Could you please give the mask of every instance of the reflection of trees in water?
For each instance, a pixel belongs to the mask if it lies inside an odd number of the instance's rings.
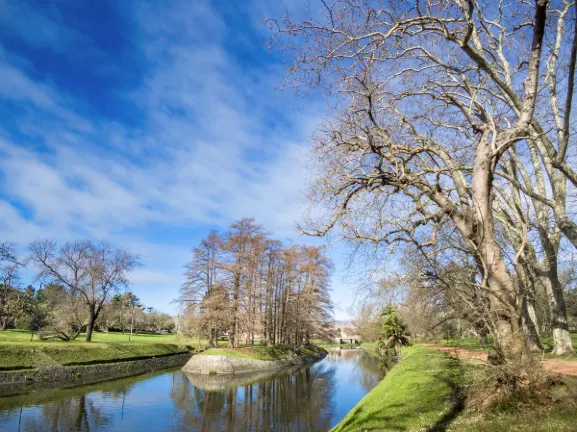
[[[184,373],[176,372],[172,376],[172,385],[170,394],[178,419],[179,429],[186,429],[189,427],[196,431],[202,432],[211,430],[210,425],[221,420],[226,404],[225,396],[224,392],[210,392],[194,387]]]
[[[379,362],[376,358],[361,350],[357,349],[333,349],[329,351],[328,358],[331,362],[338,363],[350,363],[356,365],[347,379],[352,382],[358,382],[362,387],[367,392],[374,388],[383,377],[383,373],[380,367]]]
[[[63,399],[51,402],[42,406],[42,412],[41,416],[27,417],[23,420],[21,430],[33,432],[50,430],[55,431],[66,431],[83,432],[94,431],[106,425],[109,421],[109,417],[103,414],[100,407],[96,406],[94,400],[86,395],[68,399]]]
[[[157,418],[153,420],[155,428],[205,432],[216,431],[281,431],[329,431],[334,415],[333,399],[337,396],[337,379],[341,385],[349,379],[369,390],[377,383],[380,376],[377,363],[373,358],[360,351],[343,350],[332,354],[329,360],[317,363],[310,367],[285,372],[273,377],[261,377],[260,381],[250,384],[244,379],[228,383],[237,387],[222,391],[209,391],[194,385],[185,374],[179,371],[149,375],[144,377],[112,381],[84,387],[47,392],[40,391],[5,400],[4,407],[12,407],[0,414],[0,430],[12,430],[12,425],[20,425],[20,430],[33,432],[46,430],[83,432],[108,428],[112,430],[123,430],[121,420],[127,420],[124,408],[131,407],[126,412],[132,415],[148,408],[139,405],[140,392],[144,391],[137,383],[157,375],[164,375],[158,390],[158,404],[166,404],[168,395],[169,404],[173,409],[171,418]],[[20,406],[26,406],[20,416]]]
[[[282,375],[266,381],[219,392],[207,391],[193,387],[184,374],[176,374],[171,397],[178,412],[178,430],[193,430],[202,432],[215,430],[234,431],[318,431],[330,429],[331,417],[331,399],[335,385],[335,370],[329,366],[302,369],[292,374]]]
[[[3,430],[4,419],[7,423],[16,416],[17,431],[43,431],[47,430],[60,431],[93,431],[112,422],[110,415],[106,415],[102,412],[100,401],[95,399],[99,393],[103,399],[112,400],[121,409],[120,416],[123,417],[125,401],[132,388],[146,377],[142,376],[112,381],[108,381],[83,387],[54,390],[40,390],[24,395],[9,397],[3,401],[8,405],[16,404],[28,406],[7,411],[6,419],[0,418],[0,430]],[[41,406],[40,410],[30,410],[29,406]]]

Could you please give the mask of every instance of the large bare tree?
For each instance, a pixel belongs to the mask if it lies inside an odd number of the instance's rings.
[[[475,284],[485,293],[488,304],[488,322],[495,337],[495,358],[497,362],[531,361],[523,329],[524,285],[516,283],[516,264],[521,259],[496,235],[501,222],[495,215],[497,184],[501,186],[510,200],[509,191],[513,189],[532,200],[533,207],[526,212],[539,215],[541,225],[548,220],[572,242],[574,223],[565,212],[565,181],[577,182],[567,155],[573,154],[570,125],[575,59],[575,37],[567,38],[567,31],[575,33],[574,2],[549,4],[548,0],[524,1],[436,1],[338,0],[316,2],[304,19],[270,20],[278,42],[294,55],[293,82],[302,88],[320,86],[330,97],[332,109],[316,137],[314,153],[319,174],[310,194],[313,201],[326,210],[322,216],[308,221],[303,230],[312,235],[325,235],[337,226],[344,239],[388,245],[409,242],[429,254],[435,250],[439,231],[453,230],[477,266]],[[541,241],[551,247],[543,253],[541,275],[552,283],[550,295],[557,318],[558,340],[568,336],[560,292],[555,286],[555,261],[559,243],[554,233],[544,226]],[[538,176],[548,176],[549,184],[541,187]],[[501,207],[509,215],[509,205]],[[523,238],[520,254],[525,254]]]
[[[128,273],[134,269],[138,262],[137,256],[121,248],[117,248],[103,242],[81,241],[68,242],[59,248],[55,242],[50,240],[32,242],[30,246],[30,259],[38,268],[39,276],[61,284],[68,290],[71,295],[80,299],[88,314],[86,325],[86,341],[91,341],[94,326],[104,305],[111,295],[119,289],[128,285]]]

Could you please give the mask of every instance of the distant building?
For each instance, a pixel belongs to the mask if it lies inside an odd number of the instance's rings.
[[[361,344],[361,338],[356,328],[351,321],[345,321],[341,320],[339,321],[335,321],[333,325],[333,342],[341,344],[348,344],[352,343]]]

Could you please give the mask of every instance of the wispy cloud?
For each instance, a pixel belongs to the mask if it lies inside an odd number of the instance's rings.
[[[309,138],[323,111],[317,101],[303,104],[275,91],[284,73],[278,61],[270,61],[261,41],[262,30],[249,24],[243,31],[249,40],[251,32],[257,35],[246,62],[228,39],[236,30],[210,2],[146,2],[122,3],[118,15],[129,24],[126,28],[111,28],[110,32],[121,32],[138,74],[131,86],[78,89],[55,78],[39,56],[77,56],[78,46],[92,52],[78,58],[105,59],[97,66],[121,75],[114,58],[89,34],[68,26],[64,12],[52,11],[49,17],[36,10],[30,16],[38,31],[32,32],[22,17],[27,5],[19,2],[0,8],[0,25],[9,30],[18,43],[2,39],[0,67],[0,101],[11,105],[0,122],[0,237],[23,245],[39,236],[60,239],[87,237],[107,239],[140,252],[144,266],[134,274],[133,283],[145,302],[170,311],[170,300],[176,296],[189,248],[212,227],[223,228],[239,217],[252,216],[281,238],[295,238],[294,222],[300,219],[302,194],[307,179],[306,154]],[[118,115],[118,106],[108,107],[98,99],[98,92],[109,92],[107,100],[118,101],[129,111]]]

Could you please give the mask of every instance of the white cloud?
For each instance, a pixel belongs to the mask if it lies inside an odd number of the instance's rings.
[[[134,36],[133,44],[144,53],[148,61],[144,83],[126,96],[146,120],[142,127],[131,127],[109,119],[85,117],[75,107],[85,104],[64,94],[48,82],[38,82],[31,78],[23,60],[11,55],[0,61],[0,77],[12,86],[4,86],[1,95],[27,106],[27,116],[13,120],[20,128],[20,137],[0,130],[0,197],[0,237],[24,244],[40,236],[64,240],[82,236],[105,239],[141,253],[143,266],[133,273],[134,289],[146,303],[168,311],[181,283],[182,266],[188,261],[189,249],[210,226],[225,227],[240,217],[253,217],[280,238],[296,239],[294,223],[301,218],[303,191],[308,174],[306,153],[309,137],[323,111],[311,102],[309,106],[284,114],[282,126],[269,126],[281,112],[280,106],[290,104],[290,97],[281,98],[273,89],[279,80],[276,69],[241,69],[221,45],[227,34],[225,23],[206,2],[180,2],[175,9],[168,9],[165,3],[154,2],[134,12],[139,30]],[[70,31],[53,27],[38,33],[67,38]],[[176,239],[162,233],[181,230],[191,237]],[[339,292],[345,290],[338,281]]]

